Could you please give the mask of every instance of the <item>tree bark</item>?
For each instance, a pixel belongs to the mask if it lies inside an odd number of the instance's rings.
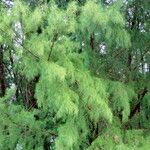
[[[5,91],[6,87],[5,82],[4,67],[3,62],[3,47],[1,44],[0,49],[0,95],[1,97],[5,95]]]
[[[148,91],[146,86],[144,89],[143,87],[142,91],[141,89],[138,95],[138,102],[133,108],[131,111],[129,118],[131,119],[137,112],[140,112],[141,102]]]
[[[93,32],[90,37],[90,46],[93,51],[94,49],[94,44],[95,40],[94,36],[94,32]]]
[[[38,83],[40,75],[39,77],[39,75],[37,76],[32,80],[28,82],[29,81],[26,81],[25,85],[26,83],[25,90],[25,102],[24,103],[27,110],[29,110],[33,108],[38,108],[37,103],[37,101],[34,96],[35,96],[35,92],[36,84]]]

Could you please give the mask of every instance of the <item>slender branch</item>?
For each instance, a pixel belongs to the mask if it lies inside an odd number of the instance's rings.
[[[52,44],[50,48],[49,57],[48,55],[48,60],[49,62],[53,49],[57,36],[57,34],[54,34],[54,36],[52,40]]]

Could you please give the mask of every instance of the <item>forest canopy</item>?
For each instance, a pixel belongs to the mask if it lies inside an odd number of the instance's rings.
[[[1,0],[0,3],[0,150],[150,150],[150,3],[146,0],[13,0]]]

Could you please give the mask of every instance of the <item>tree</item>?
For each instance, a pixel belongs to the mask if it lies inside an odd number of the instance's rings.
[[[145,64],[149,67],[149,47],[148,38],[149,30],[148,9],[145,4],[140,1],[108,1],[81,1],[61,1],[21,1],[18,0],[13,3],[13,7],[8,7],[3,3],[1,4],[0,29],[0,79],[1,83],[0,114],[0,149],[4,149],[49,150],[53,149],[60,150],[76,150],[85,149],[89,150],[108,149],[131,149],[136,147],[136,149],[149,149],[147,147],[150,136],[143,136],[149,129],[149,94],[149,87],[146,82],[149,82],[149,70],[145,68]],[[142,39],[138,46],[138,39]],[[132,137],[139,140],[132,141]],[[134,34],[140,35],[138,37]]]

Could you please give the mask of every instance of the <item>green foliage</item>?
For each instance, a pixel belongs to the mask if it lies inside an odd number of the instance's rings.
[[[149,123],[150,113],[150,92],[148,92],[144,97],[142,105],[141,120],[141,122],[144,127],[149,129],[150,121]]]
[[[107,150],[118,150],[131,149],[148,150],[150,137],[149,132],[145,135],[146,131],[149,130],[150,115],[150,94],[148,85],[149,79],[149,72],[144,72],[145,63],[149,64],[148,37],[148,21],[142,26],[142,21],[135,27],[130,27],[126,26],[127,23],[132,25],[138,23],[134,19],[138,18],[135,14],[127,21],[125,17],[131,17],[122,11],[123,5],[121,1],[114,2],[84,1],[65,1],[61,0],[53,1],[41,1],[33,2],[17,0],[9,11],[7,7],[0,6],[0,37],[0,79],[4,79],[4,86],[0,86],[0,90],[6,86],[4,97],[0,97],[0,149],[5,150],[50,150],[54,149],[59,150],[78,150],[82,149],[93,150],[98,150],[102,149]],[[141,25],[144,29],[144,32],[136,27]],[[144,5],[139,8],[147,10]],[[140,44],[136,42],[143,37]],[[132,130],[135,128],[143,128],[139,130]],[[143,44],[147,45],[142,50]],[[131,4],[127,2],[126,7]],[[134,40],[135,35],[139,36]],[[130,30],[134,28],[135,32]],[[104,47],[102,50],[101,45]]]
[[[80,19],[80,28],[83,34],[86,35],[85,38],[89,37],[90,35],[94,33],[102,36],[96,36],[96,38],[101,38],[97,40],[102,42],[105,41],[112,46],[113,45],[114,45],[118,47],[128,47],[131,45],[130,41],[130,37],[126,31],[125,32],[124,25],[125,23],[123,17],[120,13],[117,6],[115,5],[108,8],[104,8],[100,5],[97,4],[92,1],[88,1],[84,7],[83,7]]]
[[[33,111],[29,111],[25,110],[22,106],[9,103],[13,100],[14,93],[11,91],[13,90],[9,90],[5,97],[1,100],[0,104],[0,119],[1,123],[0,130],[0,149],[17,149],[17,145],[19,145],[23,148],[21,149],[32,149],[34,145],[37,148],[41,146],[42,148],[43,146],[43,141],[42,137],[44,133],[44,131],[42,131],[44,126],[44,121],[36,121],[34,117],[35,114],[37,114]],[[2,100],[5,100],[6,103],[5,104]]]
[[[127,87],[119,82],[116,82],[108,84],[108,89],[110,96],[110,104],[112,107],[113,112],[117,115],[122,114],[122,118],[121,118],[123,122],[127,121],[128,119],[128,117],[130,113],[130,102],[133,98],[134,94],[134,91],[128,87]]]

